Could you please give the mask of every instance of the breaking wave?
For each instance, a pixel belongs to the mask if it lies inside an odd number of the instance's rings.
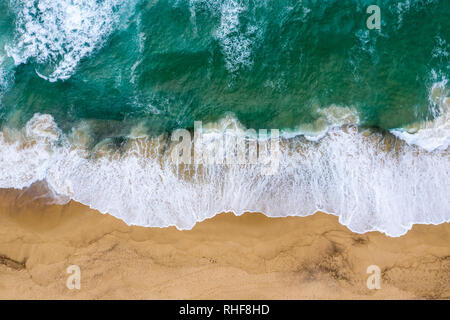
[[[439,224],[450,220],[450,201],[448,195],[450,177],[448,152],[436,150],[431,152],[407,144],[388,133],[364,130],[352,125],[330,129],[325,137],[316,142],[307,140],[301,135],[281,139],[278,171],[272,175],[261,175],[261,165],[177,165],[171,160],[170,153],[174,145],[166,136],[129,138],[119,151],[105,141],[92,150],[86,147],[89,136],[89,125],[80,123],[70,134],[63,135],[50,115],[36,114],[21,131],[4,128],[0,136],[0,188],[23,188],[43,179],[60,200],[72,199],[104,213],[109,213],[129,224],[156,227],[175,226],[180,229],[190,229],[198,222],[224,211],[232,211],[236,214],[252,211],[264,212],[269,217],[305,216],[320,210],[337,215],[341,223],[358,233],[377,230],[392,236],[399,236],[405,233],[415,224]],[[211,132],[218,139],[218,128],[229,128],[231,121],[226,126],[222,124],[205,126],[205,136]],[[235,126],[235,132],[242,130]]]

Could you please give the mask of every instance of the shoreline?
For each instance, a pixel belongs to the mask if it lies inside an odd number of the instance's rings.
[[[242,164],[237,165],[222,163],[204,165],[179,162],[180,146],[183,156],[198,148],[190,139],[178,143],[162,136],[156,139],[143,136],[124,141],[120,148],[105,143],[91,150],[87,147],[90,135],[79,128],[71,137],[62,135],[51,115],[34,116],[22,131],[0,137],[3,170],[0,174],[0,188],[23,188],[43,180],[61,201],[75,200],[103,213],[109,213],[131,225],[154,227],[176,226],[180,229],[190,229],[197,223],[224,211],[243,212],[263,212],[270,217],[293,216],[307,216],[319,210],[338,215],[341,222],[355,232],[380,231],[391,236],[404,235],[413,224],[438,224],[449,221],[448,212],[447,190],[442,183],[448,174],[448,155],[443,151],[428,152],[408,145],[391,134],[360,132],[357,127],[343,127],[332,132],[318,142],[308,142],[302,137],[279,141],[279,145],[271,149],[268,163]],[[210,149],[208,155],[216,154]],[[263,151],[263,160],[268,155]]]
[[[0,299],[255,299],[450,299],[450,243],[450,222],[438,225],[416,225],[404,236],[392,238],[378,232],[354,233],[339,223],[336,216],[320,213],[305,217],[269,218],[259,213],[246,213],[240,216],[229,213],[223,213],[199,223],[191,230],[179,231],[175,227],[159,228],[128,226],[122,221],[107,214],[102,214],[83,205],[72,201],[65,205],[47,205],[45,196],[36,197],[36,190],[28,189],[21,190],[3,189],[0,194]],[[81,290],[69,290],[66,286],[66,267],[77,264],[81,270]],[[381,270],[381,290],[369,290],[365,284],[369,275],[365,272],[369,265],[378,265]]]

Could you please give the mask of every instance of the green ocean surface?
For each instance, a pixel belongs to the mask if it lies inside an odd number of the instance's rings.
[[[0,117],[1,123],[20,128],[36,113],[51,114],[60,128],[67,132],[80,120],[94,120],[96,140],[112,136],[126,135],[135,123],[144,123],[149,134],[158,134],[178,128],[192,128],[194,121],[212,122],[232,113],[245,127],[291,129],[316,121],[321,116],[319,111],[332,105],[354,109],[359,114],[360,125],[385,129],[400,128],[413,123],[433,119],[437,114],[428,101],[432,84],[449,78],[450,6],[449,1],[349,1],[276,0],[268,1],[206,0],[130,0],[126,1],[102,0],[83,1],[69,0],[48,1],[22,0],[0,0],[0,59],[3,77]],[[381,14],[381,30],[367,28],[366,21],[370,14],[365,10],[372,4],[379,5]]]

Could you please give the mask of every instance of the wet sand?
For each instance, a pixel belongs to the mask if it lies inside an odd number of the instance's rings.
[[[378,232],[356,234],[340,224],[336,216],[319,213],[306,217],[270,218],[258,213],[247,213],[241,216],[225,213],[197,224],[191,231],[180,231],[175,228],[149,228],[130,226],[112,216],[103,214],[73,201],[65,205],[49,205],[46,197],[32,188],[27,190],[0,190],[0,298],[5,299],[348,299],[450,299],[450,223],[438,225],[417,225],[403,237],[392,238]],[[71,265],[79,265],[81,272],[81,289],[70,290],[66,287],[67,269]],[[366,272],[369,265],[377,265],[381,270],[381,290],[368,290],[366,283],[369,276]]]

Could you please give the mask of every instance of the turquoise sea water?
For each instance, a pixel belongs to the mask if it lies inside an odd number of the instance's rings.
[[[450,134],[448,118],[450,59],[450,5],[449,1],[283,0],[0,0],[0,123],[3,129],[0,187],[22,187],[44,179],[56,195],[85,203],[103,212],[109,212],[132,224],[189,227],[196,222],[223,210],[242,211],[263,211],[270,215],[306,215],[319,209],[340,215],[342,222],[357,231],[380,230],[393,235],[404,233],[414,223],[439,223],[450,219],[448,194],[449,162],[447,150]],[[122,150],[134,136],[157,137],[180,128],[193,129],[195,120],[218,125],[222,119],[231,119],[247,129],[279,129],[310,155],[305,159],[282,153],[280,174],[262,179],[250,168],[214,168],[192,185],[147,158],[138,160],[122,155],[114,160],[94,157],[92,151],[107,142]],[[366,8],[374,3],[381,8],[381,29],[368,29]],[[68,146],[76,135],[82,135],[87,154],[74,156]],[[396,152],[380,151],[380,140],[406,140]],[[38,139],[38,147],[25,148],[17,143],[21,139]],[[338,129],[343,125],[357,126],[357,133]],[[238,184],[246,196],[234,193]],[[110,183],[111,195],[106,192],[105,182]],[[168,196],[177,189],[177,200]],[[371,139],[359,131],[369,130]]]
[[[232,111],[245,126],[255,128],[289,128],[318,119],[317,110],[333,104],[355,108],[360,114],[361,124],[389,129],[432,118],[428,98],[431,85],[449,76],[450,6],[447,1],[378,1],[382,16],[381,30],[368,30],[366,8],[374,1],[230,1],[15,1],[1,0],[1,54],[5,55],[4,68],[12,69],[9,87],[2,100],[2,122],[15,118],[15,125],[22,125],[37,112],[52,114],[60,126],[67,129],[78,119],[127,120],[146,119],[151,131],[161,132],[181,127],[192,127],[194,120],[215,121]],[[72,2],[74,10],[66,9]]]

